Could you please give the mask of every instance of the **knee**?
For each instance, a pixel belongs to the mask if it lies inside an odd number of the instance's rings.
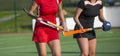
[[[61,53],[53,53],[52,56],[61,56]]]
[[[85,52],[81,53],[81,56],[88,56],[90,54],[88,52]]]
[[[89,56],[95,56],[96,54],[96,52],[93,52],[93,51],[89,53]]]
[[[39,54],[39,56],[47,56],[47,54]]]
[[[51,56],[62,56],[59,54],[54,54]]]

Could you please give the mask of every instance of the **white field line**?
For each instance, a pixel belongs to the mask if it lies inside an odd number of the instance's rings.
[[[31,47],[31,45],[28,45],[24,46],[20,46],[8,47],[0,48],[0,50],[5,49],[14,49],[26,47]],[[33,46],[33,45],[32,44],[32,46]]]
[[[6,16],[0,19],[0,23],[11,19],[15,17],[15,15],[8,15],[9,16]],[[19,16],[21,14],[17,14],[16,16]]]
[[[120,38],[116,38],[112,37],[114,38],[107,38],[101,39],[97,39],[98,41],[109,40],[116,40],[120,39]]]
[[[113,38],[104,38],[104,39],[97,39],[97,41],[105,41],[105,40],[119,40],[120,38],[115,38],[113,37]],[[66,45],[66,44],[72,44],[72,43],[76,43],[76,40],[73,39],[72,41],[65,42],[61,43],[62,45]],[[74,40],[74,41],[73,40]]]
[[[0,50],[5,49],[14,49],[26,47],[31,47],[31,45],[28,45],[24,46],[20,46],[8,47],[0,48]],[[114,40],[118,39],[116,40],[120,39],[120,38],[116,38],[112,37],[114,38],[108,38],[104,39],[106,38],[102,39],[97,39],[97,41],[101,41],[108,40]],[[62,46],[74,43],[76,43],[75,39],[74,41],[69,41],[61,43]],[[33,44],[32,46],[34,46]]]

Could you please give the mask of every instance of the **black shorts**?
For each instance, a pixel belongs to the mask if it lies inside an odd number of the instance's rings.
[[[90,40],[96,38],[95,30],[91,30],[93,31],[89,31],[84,33],[75,34],[74,33],[73,38],[88,38]]]

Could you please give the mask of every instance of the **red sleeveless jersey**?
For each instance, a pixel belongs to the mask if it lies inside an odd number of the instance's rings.
[[[58,1],[57,3],[57,0],[36,0],[35,1],[38,5],[39,6],[38,9],[37,13],[38,11],[38,16],[42,18],[43,19],[50,21],[54,23],[56,23],[56,15],[58,11],[58,3],[59,1],[59,3],[63,0],[58,0]],[[59,39],[59,33],[57,29],[50,28],[50,27],[43,24],[39,22],[36,22],[33,36],[33,41],[36,42],[47,42],[57,39]]]
[[[39,14],[38,16],[46,20],[51,21],[51,22],[56,23],[55,21],[56,21],[56,15],[58,11],[58,2],[60,3],[62,0],[35,0],[38,5],[40,7],[38,8],[38,14]],[[57,2],[57,1],[59,1]]]

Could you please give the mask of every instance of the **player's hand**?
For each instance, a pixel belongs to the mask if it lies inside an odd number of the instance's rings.
[[[42,18],[36,18],[36,21],[42,21]]]
[[[81,29],[83,34],[85,32],[83,26],[81,25],[79,25],[80,31]]]
[[[63,31],[68,31],[68,30],[67,26],[65,22],[62,23],[63,29]]]

